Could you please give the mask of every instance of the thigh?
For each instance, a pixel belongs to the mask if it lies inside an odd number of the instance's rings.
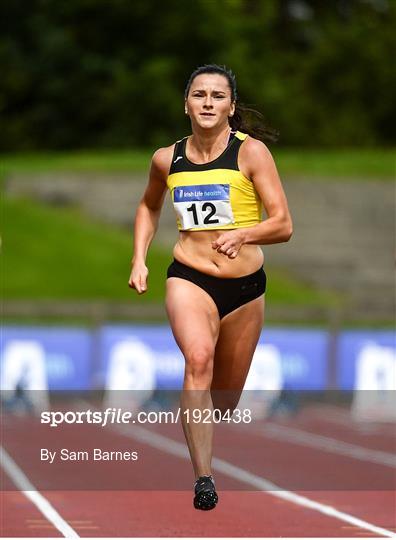
[[[214,367],[212,386],[212,390],[230,390],[239,392],[242,391],[259,338],[262,329],[264,318],[264,295],[241,306],[226,316],[221,321],[219,335],[215,350]]]
[[[213,300],[206,291],[201,288],[190,281],[175,277],[167,278],[166,289],[166,309],[174,337],[183,355],[187,358],[190,352],[201,348],[211,350],[214,355],[215,346],[219,331],[220,322],[217,308]]]

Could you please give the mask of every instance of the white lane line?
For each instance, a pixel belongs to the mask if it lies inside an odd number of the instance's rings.
[[[308,418],[309,419],[319,420],[348,427],[349,431],[353,430],[359,433],[368,434],[377,434],[385,436],[389,436],[389,428],[393,428],[393,422],[380,422],[373,420],[365,420],[354,418],[350,411],[340,410],[331,406],[327,406],[322,409],[316,410],[307,410]]]
[[[40,494],[20,468],[2,446],[0,446],[0,462],[4,470],[15,485],[38,509],[53,526],[67,538],[81,538],[72,527],[68,524],[53,507],[45,497]]]
[[[297,505],[312,509],[326,515],[366,530],[381,536],[392,538],[396,538],[396,534],[386,529],[377,526],[346,513],[339,511],[331,506],[320,503],[308,498],[283,489],[264,478],[249,472],[226,461],[218,458],[213,458],[212,463],[213,469],[225,475],[263,491],[275,497],[286,500]],[[137,440],[160,450],[184,459],[190,460],[188,449],[185,445],[174,440],[159,434],[153,433],[146,429],[139,426],[127,427],[118,425],[111,428],[129,438]]]
[[[264,424],[262,429],[258,430],[254,430],[254,433],[273,439],[281,440],[314,448],[364,461],[391,467],[396,469],[396,456],[387,452],[366,448],[329,437],[312,433],[302,430],[269,422]]]

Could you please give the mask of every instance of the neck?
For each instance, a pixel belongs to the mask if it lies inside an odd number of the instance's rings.
[[[207,161],[215,154],[221,153],[227,145],[229,136],[231,129],[228,124],[219,128],[215,131],[203,129],[198,127],[193,129],[193,134],[190,139],[191,145],[197,154],[198,154]]]

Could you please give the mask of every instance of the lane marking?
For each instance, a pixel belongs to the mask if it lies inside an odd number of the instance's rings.
[[[396,538],[396,534],[389,530],[372,524],[354,516],[338,510],[330,505],[326,505],[282,488],[264,478],[249,472],[224,460],[214,457],[212,460],[213,469],[229,477],[249,485],[267,493],[272,496],[315,511],[366,530],[381,536],[392,538]],[[137,440],[160,450],[184,459],[190,460],[189,452],[185,445],[174,440],[159,434],[151,432],[139,426],[134,425],[132,430],[121,426],[115,426],[111,428],[129,438]]]
[[[354,444],[348,443],[330,437],[312,433],[302,430],[269,422],[264,425],[262,430],[254,430],[254,432],[265,437],[294,443],[314,448],[364,461],[394,468],[396,468],[396,458],[393,454],[382,451],[365,448]]]
[[[307,410],[308,420],[310,416],[315,420],[319,420],[348,427],[350,431],[351,429],[359,433],[376,435],[389,436],[389,428],[393,427],[393,422],[387,422],[371,421],[354,418],[350,411],[341,410],[336,406],[327,405],[318,410]]]
[[[0,462],[4,470],[15,485],[38,509],[53,526],[67,538],[80,538],[76,531],[66,522],[43,495],[40,494],[21,469],[2,446],[0,446]]]
[[[309,498],[297,494],[291,491],[284,490],[280,487],[265,479],[226,462],[215,458],[216,464],[215,468],[224,474],[242,481],[269,493],[273,496],[311,509],[334,518],[379,535],[391,538],[396,538],[396,534],[384,528],[380,527],[347,513],[338,510],[332,506],[318,502]]]
[[[36,524],[32,524],[28,525],[28,528],[31,529],[49,529],[53,531],[56,528],[51,524],[46,523],[48,524],[39,524],[41,525]]]
[[[93,524],[93,520],[69,520],[69,523],[74,525],[79,524],[83,524],[88,525]]]
[[[99,528],[99,526],[89,525],[77,525],[76,528],[80,530],[98,530]]]

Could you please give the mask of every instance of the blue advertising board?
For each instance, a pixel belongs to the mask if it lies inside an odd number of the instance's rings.
[[[0,347],[2,375],[6,372],[6,382],[27,373],[27,365],[35,365],[35,385],[45,377],[49,390],[81,390],[94,388],[131,389],[178,389],[182,385],[184,370],[184,359],[176,344],[169,326],[139,325],[107,325],[94,332],[84,330],[53,327],[4,327],[1,348]],[[279,329],[263,329],[254,357],[248,381],[251,389],[282,388],[296,390],[321,390],[327,387],[329,336],[327,332],[319,330]]]
[[[139,379],[135,388],[151,385],[158,389],[172,389],[179,388],[182,384],[184,369],[184,360],[174,340],[170,327],[166,326],[142,326],[123,325],[119,326],[103,326],[99,333],[100,367],[97,380],[98,384],[104,387],[111,377],[114,383],[109,385],[121,389],[123,384],[122,379],[130,378],[134,377]]]
[[[149,385],[151,380],[157,389],[170,389],[181,388],[184,370],[184,360],[175,342],[170,328],[166,326],[108,326],[101,329],[100,336],[101,365],[98,383],[102,385],[111,378],[118,388],[126,378],[134,376],[143,386],[143,380]],[[284,388],[299,390],[320,390],[325,388],[327,383],[328,349],[328,332],[315,330],[269,329],[262,332],[252,365],[252,373],[261,369],[255,369],[261,361],[263,365],[262,378],[276,380],[276,384]],[[280,377],[273,376],[271,369],[276,372],[279,367]],[[118,369],[119,376],[114,375]]]
[[[280,355],[283,384],[283,388],[294,390],[321,390],[326,388],[328,368],[329,336],[329,332],[318,330],[296,329],[264,329],[260,338],[259,344],[267,343],[272,345],[278,350]]]
[[[346,331],[339,334],[337,345],[337,379],[338,387],[343,390],[349,390],[357,388],[369,390],[373,389],[396,390],[396,334],[392,331]]]
[[[7,326],[2,329],[0,349],[1,389],[9,389],[17,384],[24,384],[34,388],[54,390],[83,390],[91,388],[92,365],[92,336],[90,332],[80,329],[53,327],[15,327]]]

